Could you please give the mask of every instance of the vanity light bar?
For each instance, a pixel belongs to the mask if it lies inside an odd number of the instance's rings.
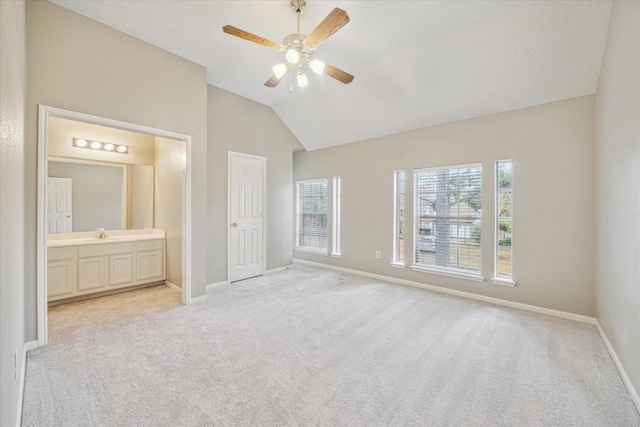
[[[73,138],[73,146],[80,148],[86,148],[96,150],[100,150],[110,152],[117,152],[123,154],[128,153],[128,146],[124,145],[116,145],[111,143],[107,143],[96,141],[90,141],[85,139],[77,138]]]

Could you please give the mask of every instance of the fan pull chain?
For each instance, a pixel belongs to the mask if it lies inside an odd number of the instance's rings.
[[[290,77],[290,83],[289,92],[292,93],[292,87],[293,73],[289,73]]]

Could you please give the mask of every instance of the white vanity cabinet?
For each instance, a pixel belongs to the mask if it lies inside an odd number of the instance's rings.
[[[60,248],[52,248],[48,249],[48,257],[47,280],[48,294],[49,300],[56,299],[60,299],[72,296],[76,292],[77,286],[77,248],[73,247],[64,247]]]
[[[96,288],[114,287],[113,286],[129,284],[133,281],[133,260],[134,242],[128,242],[126,243],[111,243],[86,246],[82,246],[78,248],[78,291],[81,295]]]
[[[164,241],[158,240],[150,240],[152,241],[136,242],[136,281],[141,282],[152,280],[163,280],[166,275],[165,271],[164,252]]]
[[[111,241],[74,246],[48,248],[48,276],[47,280],[48,300],[52,301],[128,287],[164,281],[166,277],[165,248],[165,239],[148,239],[140,241],[119,242],[115,239]]]

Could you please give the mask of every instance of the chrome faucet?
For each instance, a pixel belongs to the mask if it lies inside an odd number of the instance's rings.
[[[103,239],[108,237],[105,232],[104,228],[97,228],[98,235],[97,233],[96,238],[98,239]]]

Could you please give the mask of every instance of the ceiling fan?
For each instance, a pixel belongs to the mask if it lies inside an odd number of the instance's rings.
[[[306,0],[290,0],[291,7],[297,15],[297,32],[286,36],[282,45],[230,25],[223,26],[223,32],[285,53],[285,61],[273,67],[273,74],[264,85],[268,87],[275,87],[291,71],[296,74],[297,83],[299,87],[307,87],[308,81],[304,71],[307,67],[318,74],[325,74],[345,84],[351,83],[355,77],[340,69],[317,59],[311,59],[318,46],[348,23],[350,19],[344,10],[336,8],[308,35],[300,34],[300,16],[306,6]]]

